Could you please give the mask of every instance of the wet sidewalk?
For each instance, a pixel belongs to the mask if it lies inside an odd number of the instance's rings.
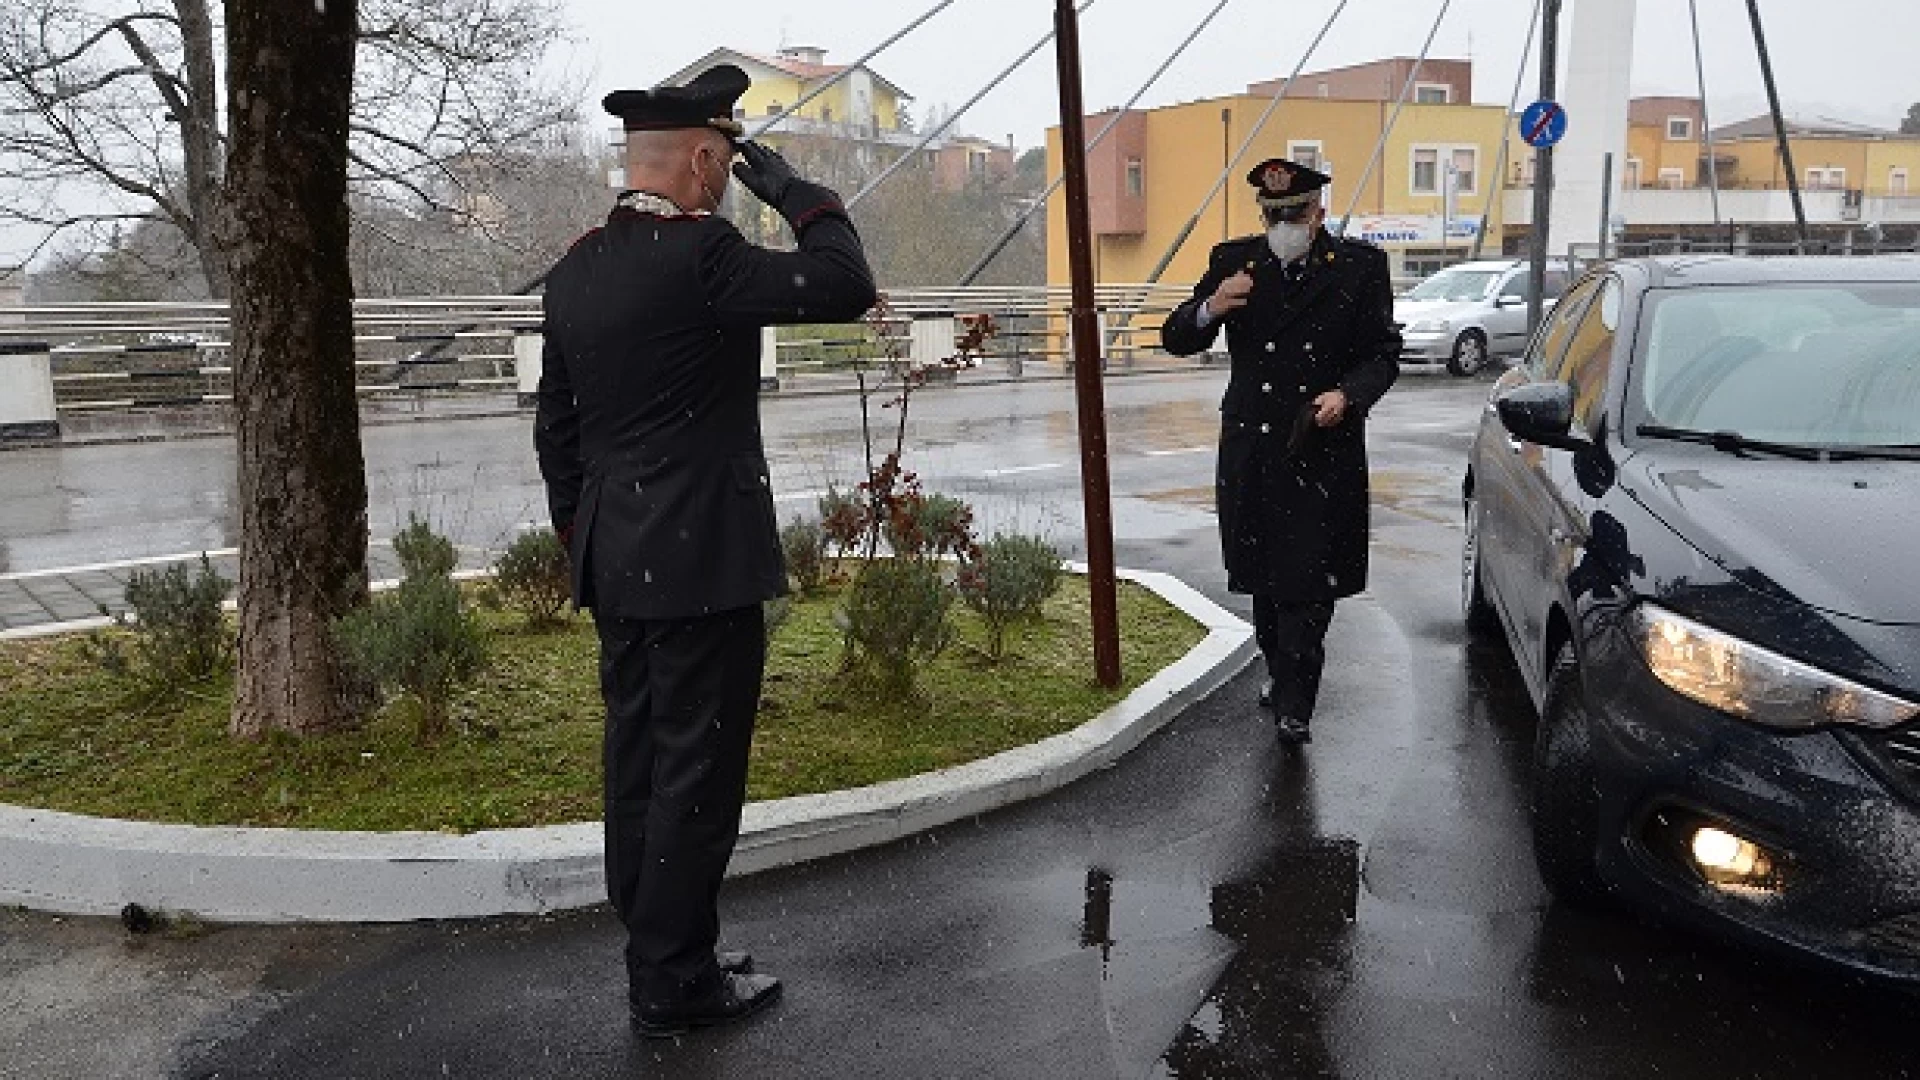
[[[0,574],[0,638],[92,628],[130,610],[124,598],[131,575],[144,571],[157,572],[175,565],[186,565],[192,573],[203,553],[191,553],[37,571]],[[389,541],[375,541],[369,544],[368,570],[373,582],[398,578],[400,568]],[[230,548],[205,552],[215,571],[233,583],[238,579],[238,550]],[[490,552],[462,545],[458,570],[471,572],[485,568],[490,562]]]

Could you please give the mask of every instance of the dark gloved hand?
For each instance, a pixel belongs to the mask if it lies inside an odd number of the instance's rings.
[[[778,209],[786,195],[791,184],[800,178],[792,166],[777,152],[751,140],[743,140],[738,144],[742,160],[733,165],[733,173],[740,183],[766,204]]]

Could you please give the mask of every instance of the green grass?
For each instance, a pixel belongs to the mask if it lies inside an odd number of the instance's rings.
[[[225,734],[232,685],[225,680],[160,700],[90,664],[77,638],[0,644],[0,802],[105,816],[156,821],[323,829],[467,831],[598,819],[602,709],[597,690],[597,640],[585,615],[558,631],[525,632],[515,616],[485,612],[491,659],[488,670],[453,706],[455,734],[429,746],[417,743],[411,703],[394,702],[357,731],[307,739],[278,736],[250,744]],[[981,652],[985,632],[973,615],[956,604],[958,641],[920,677],[917,701],[891,697],[839,674],[840,634],[832,625],[833,596],[800,600],[774,638],[753,753],[749,799],[760,800],[853,787],[966,762],[1070,729],[1091,718],[1191,648],[1205,635],[1201,627],[1145,590],[1122,582],[1120,600],[1125,686],[1105,692],[1092,684],[1085,579],[1072,575],[1038,623],[1014,632],[1007,659],[991,665]]]

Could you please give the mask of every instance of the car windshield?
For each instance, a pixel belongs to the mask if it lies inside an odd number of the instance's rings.
[[[1748,439],[1830,447],[1920,445],[1920,284],[1878,283],[1707,287],[1653,294],[1634,379],[1644,424],[1697,431],[1735,433]]]
[[[1426,279],[1405,295],[1411,300],[1470,301],[1483,299],[1504,271],[1500,270],[1465,270],[1453,269],[1439,272]]]

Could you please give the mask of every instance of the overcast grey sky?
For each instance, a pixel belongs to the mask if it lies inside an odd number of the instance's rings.
[[[578,71],[590,74],[593,108],[609,88],[650,85],[721,44],[767,53],[783,43],[827,47],[830,61],[855,59],[935,1],[795,3],[790,0],[732,0],[674,7],[631,0],[562,0],[581,37],[575,58]],[[1782,97],[1795,114],[1838,113],[1849,120],[1892,126],[1920,96],[1920,7],[1910,0],[1761,0]],[[1051,26],[1052,0],[955,0],[952,6],[874,61],[874,68],[915,96],[917,118],[939,104],[958,106]],[[1142,103],[1150,105],[1225,94],[1288,73],[1338,0],[1234,0]],[[1082,17],[1085,95],[1089,109],[1122,103],[1210,8],[1215,0],[1096,0]],[[1475,97],[1482,102],[1504,104],[1511,90],[1534,0],[1453,0],[1431,55],[1475,60]],[[1718,124],[1763,112],[1765,100],[1743,0],[1698,0],[1713,119]],[[1308,69],[1417,53],[1442,0],[1352,0]],[[958,123],[969,134],[1033,145],[1058,116],[1051,51],[1044,51]],[[1634,81],[1636,93],[1693,93],[1695,78],[1686,0],[1639,0]],[[1528,98],[1538,78],[1528,73]]]

